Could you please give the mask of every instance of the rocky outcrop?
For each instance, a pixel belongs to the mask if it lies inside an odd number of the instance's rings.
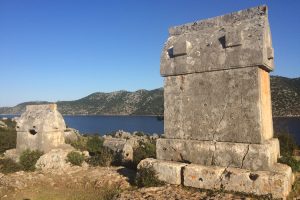
[[[157,135],[149,136],[139,132],[133,132],[133,134],[120,130],[115,133],[116,134],[110,135],[104,135],[104,141],[103,145],[111,149],[115,152],[120,153],[122,162],[132,161],[133,159],[133,153],[134,149],[138,147],[140,144],[148,142],[151,140],[156,139],[160,136]]]
[[[53,149],[47,153],[41,156],[38,160],[36,164],[36,168],[38,169],[45,170],[68,170],[71,166],[71,164],[67,162],[67,157],[68,153],[69,153],[75,149],[70,147],[69,148],[61,149]]]
[[[5,175],[0,173],[0,199],[25,199],[25,197],[29,199],[56,199],[53,193],[63,198],[58,199],[78,199],[78,196],[82,197],[87,195],[87,197],[81,199],[98,199],[102,192],[94,192],[97,191],[105,191],[111,187],[116,190],[119,189],[123,190],[128,189],[130,185],[127,177],[119,172],[121,171],[133,177],[134,173],[121,167],[112,167],[108,168],[96,167],[83,167],[73,166],[67,168],[67,170],[56,169],[42,170],[44,171],[39,170],[34,172],[26,172],[22,171]],[[39,195],[44,192],[46,197],[42,198]],[[90,196],[85,194],[93,191],[94,194]]]
[[[78,140],[81,136],[78,130],[77,130],[73,128],[67,128],[64,132],[64,137],[66,142],[74,142]]]

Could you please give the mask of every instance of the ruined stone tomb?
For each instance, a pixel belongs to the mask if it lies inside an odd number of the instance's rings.
[[[46,105],[27,105],[26,110],[20,117],[17,121],[17,152],[20,153],[27,149],[34,150],[39,150],[45,153],[50,151],[51,149],[56,148],[60,146],[65,144],[64,133],[66,126],[63,118],[61,114],[57,110],[57,104],[48,104]]]
[[[157,159],[146,159],[140,162],[139,167],[152,166],[156,171],[160,179],[169,183],[207,189],[233,191],[259,195],[266,195],[270,194],[275,198],[285,198],[289,193],[293,180],[293,175],[290,167],[276,162],[280,155],[279,140],[273,137],[273,129],[269,72],[273,70],[274,58],[267,8],[266,6],[260,6],[217,17],[169,28],[169,37],[164,46],[161,56],[161,74],[164,78],[164,133],[165,137],[157,140]]]

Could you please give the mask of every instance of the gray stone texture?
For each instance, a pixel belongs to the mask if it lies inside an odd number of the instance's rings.
[[[276,199],[279,198],[285,198],[291,190],[291,184],[293,181],[294,177],[290,167],[280,164],[276,164],[268,171],[253,171],[242,169],[226,167],[220,167],[216,166],[210,167],[200,165],[193,164],[187,165],[184,169],[184,185],[199,188],[220,190],[241,192],[246,193],[258,195],[263,195],[272,194],[272,197]]]
[[[20,117],[17,121],[17,152],[20,153],[26,149],[35,150],[39,150],[45,152],[49,152],[52,148],[57,148],[65,144],[64,135],[64,131],[66,127],[64,120],[61,114],[57,110],[56,104],[49,104],[47,105],[30,105],[26,106],[26,110]]]
[[[180,182],[184,185],[199,188],[241,192],[259,195],[271,194],[275,198],[285,198],[291,189],[293,181],[293,175],[290,166],[276,163],[280,153],[278,140],[273,138],[273,129],[269,72],[273,70],[274,56],[266,5],[253,8],[209,19],[170,28],[169,37],[164,46],[161,56],[161,75],[165,77],[164,86],[164,139],[157,139],[157,160],[152,159],[150,163],[155,163],[155,169],[159,178],[169,183]],[[183,176],[172,180],[174,172]],[[180,167],[178,163],[186,163]]]
[[[253,66],[257,66],[269,70],[273,70],[273,53],[270,29],[268,19],[267,9],[264,5],[255,8],[249,9],[226,15],[182,25],[170,28],[169,33],[170,36],[165,44],[161,57],[161,75],[166,76],[212,71]]]
[[[227,142],[200,141],[196,140],[170,139],[157,139],[157,158],[161,160],[175,161],[187,163],[192,163],[204,165],[209,166],[213,165],[227,167],[234,167],[253,170],[268,170],[276,163],[280,153],[279,147],[279,143],[278,139],[271,139],[262,144],[229,143]]]
[[[257,67],[242,68],[229,70],[165,77],[164,103],[165,111],[164,110],[165,137],[169,138],[188,139],[217,141],[230,142],[255,143],[261,143],[273,137],[272,115],[271,106],[269,76],[267,72]]]
[[[183,173],[183,168],[188,164],[183,163],[166,161],[158,160],[152,158],[148,158],[141,161],[138,166],[138,170],[140,168],[148,168],[152,167],[156,172],[159,180],[167,182],[167,183],[179,185],[182,183]]]

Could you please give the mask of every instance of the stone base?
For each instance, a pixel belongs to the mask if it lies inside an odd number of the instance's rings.
[[[263,144],[255,144],[237,143],[225,142],[203,141],[196,140],[174,139],[158,139],[156,151],[158,159],[163,160],[175,161],[187,163],[193,163],[208,166],[212,165],[213,166],[233,167],[246,169],[257,170],[268,170],[276,163],[280,153],[279,144],[278,139],[274,138],[264,142]]]
[[[252,171],[244,169],[228,167],[208,166],[193,164],[187,164],[176,162],[167,161],[151,159],[144,159],[139,165],[139,167],[152,166],[157,173],[159,179],[168,183],[175,184],[181,184],[192,187],[213,190],[220,190],[238,192],[257,195],[272,195],[273,198],[280,198],[285,199],[288,194],[289,194],[294,178],[291,168],[289,166],[277,163],[268,171]]]
[[[138,166],[138,170],[140,168],[144,168],[153,167],[153,169],[157,172],[158,178],[162,181],[172,184],[180,185],[182,183],[182,179],[183,171],[184,167],[188,165],[184,163],[165,161],[157,160],[152,158],[148,158],[141,161]]]

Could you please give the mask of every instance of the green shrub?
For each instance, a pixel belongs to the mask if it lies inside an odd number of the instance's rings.
[[[88,159],[88,163],[94,166],[109,166],[113,164],[116,158],[116,154],[110,149],[106,147],[102,147],[96,152],[95,152],[93,156],[92,156]]]
[[[157,175],[155,171],[152,167],[148,167],[150,168],[142,168],[138,169],[135,182],[138,187],[153,187],[160,186],[164,184],[164,182],[160,181],[157,177]]]
[[[275,138],[276,136],[279,140],[280,144],[280,152],[282,156],[286,156],[289,157],[293,155],[294,150],[298,149],[295,138],[290,134],[286,132],[282,133],[279,133],[275,134]]]
[[[151,141],[149,142],[140,142],[139,146],[133,150],[133,159],[132,168],[136,169],[136,168],[140,161],[146,158],[156,158],[156,145],[155,141]]]
[[[90,153],[94,153],[99,152],[102,150],[103,146],[103,139],[101,137],[97,136],[92,136],[88,138],[87,145],[87,149]]]
[[[44,153],[37,150],[32,151],[28,149],[21,153],[20,158],[20,164],[25,171],[34,171],[35,169],[35,165],[37,161],[43,154]]]
[[[88,149],[87,147],[88,137],[81,136],[77,138],[79,139],[75,141],[67,140],[66,139],[66,143],[71,145],[72,146],[76,149],[82,151],[87,151]]]
[[[69,162],[73,165],[81,166],[84,160],[84,155],[83,155],[80,153],[75,151],[71,151],[73,152],[68,153],[67,158],[67,162]]]
[[[14,161],[15,160],[10,159],[6,158],[8,159],[0,159],[0,172],[4,174],[13,173],[19,171],[23,170],[22,169],[22,166]]]
[[[278,161],[281,163],[286,164],[290,166],[294,172],[299,172],[300,170],[300,161],[297,161],[294,157],[290,156],[282,156]]]
[[[4,121],[5,123],[8,127],[6,128],[0,128],[0,154],[4,153],[6,150],[16,148],[16,142],[17,134],[15,129],[16,123],[9,119]]]

